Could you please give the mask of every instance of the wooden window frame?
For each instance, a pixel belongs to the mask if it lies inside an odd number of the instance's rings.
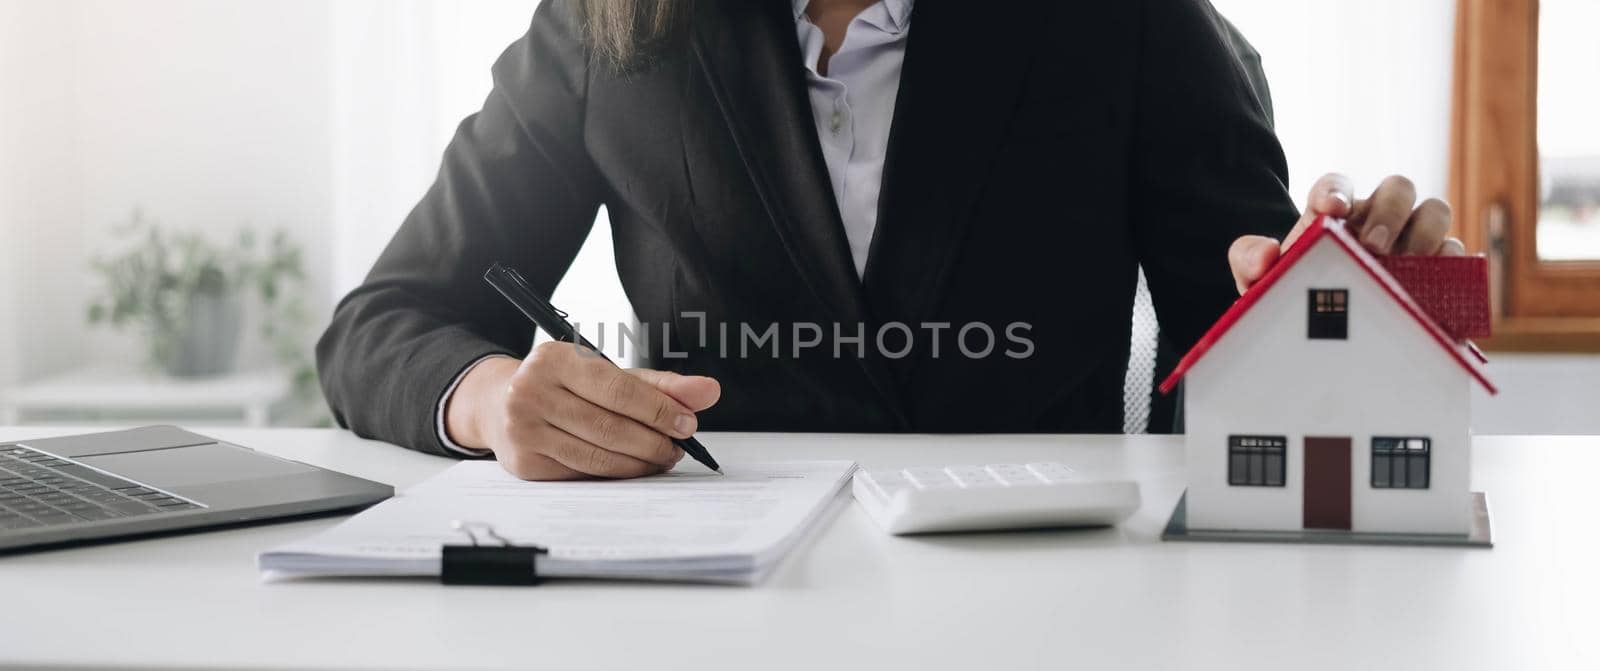
[[[1537,128],[1538,0],[1457,0],[1450,175],[1450,198],[1455,211],[1455,232],[1471,252],[1489,255],[1492,302],[1494,309],[1494,336],[1479,343],[1486,349],[1537,351],[1600,351],[1600,261],[1539,261],[1536,246],[1539,199]]]

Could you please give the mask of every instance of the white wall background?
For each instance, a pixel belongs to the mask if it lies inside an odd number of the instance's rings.
[[[311,286],[327,286],[332,255],[321,239],[331,214],[333,186],[330,161],[333,133],[327,119],[333,87],[326,74],[332,32],[323,0],[280,0],[270,3],[206,0],[86,0],[78,3],[76,97],[81,215],[87,251],[100,251],[110,223],[124,220],[134,206],[173,228],[203,230],[228,243],[240,226],[289,230],[303,245]],[[93,349],[137,357],[131,338],[119,338],[97,331]],[[308,302],[313,313],[326,312],[329,302],[314,292]],[[68,273],[82,267],[81,263],[62,266]]]
[[[1541,0],[1540,34],[1538,142],[1541,154],[1545,158],[1593,157],[1600,154],[1600,131],[1595,123],[1600,106],[1600,87],[1594,84],[1600,77],[1594,69],[1600,62],[1600,2],[1593,0]]]
[[[206,231],[216,242],[230,242],[240,227],[289,230],[305,250],[310,280],[309,307],[321,320],[362,275],[433,178],[440,154],[460,119],[478,108],[490,88],[489,67],[507,45],[525,32],[537,0],[0,0],[0,170],[1,314],[25,316],[26,329],[0,329],[0,386],[30,380],[95,361],[137,362],[141,355],[136,337],[84,326],[85,308],[98,283],[85,273],[90,259],[119,248],[109,233],[137,208],[170,228]],[[609,237],[597,234],[559,294],[560,301],[607,320],[632,317],[610,265]]]
[[[504,47],[524,32],[537,0],[0,0],[0,313],[13,328],[0,328],[0,387],[58,372],[86,360],[136,361],[133,342],[84,327],[83,312],[94,285],[84,272],[90,256],[108,250],[107,231],[137,206],[171,226],[212,231],[223,241],[242,225],[290,228],[307,250],[313,286],[308,301],[320,317],[359,279],[434,176],[440,153],[459,119],[479,106],[489,87],[488,67]],[[1322,172],[1344,170],[1365,190],[1389,173],[1409,174],[1426,196],[1445,189],[1453,0],[1213,0],[1263,53],[1297,199]],[[592,321],[630,318],[610,261],[609,228],[602,219],[556,301]]]
[[[331,213],[330,108],[331,83],[324,74],[331,54],[327,4],[318,0],[275,0],[271,3],[200,0],[6,0],[5,40],[7,121],[3,129],[9,168],[6,184],[17,194],[0,214],[15,262],[3,272],[26,328],[15,328],[16,377],[26,380],[96,359],[138,360],[139,352],[132,339],[84,328],[85,307],[95,282],[86,275],[88,259],[116,248],[109,233],[138,207],[171,228],[207,231],[219,242],[230,242],[240,226],[289,229],[303,244],[312,285],[327,287],[331,257],[322,239]],[[325,311],[328,303],[320,293],[310,302],[314,310]]]
[[[84,345],[79,328],[83,280],[70,273],[54,273],[52,262],[74,257],[81,237],[81,173],[77,156],[76,89],[72,81],[76,67],[76,14],[55,3],[6,0],[0,4],[0,138],[0,222],[0,256],[3,262],[0,302],[8,316],[25,316],[31,328],[5,328],[0,336],[0,383],[15,381],[61,365]]]

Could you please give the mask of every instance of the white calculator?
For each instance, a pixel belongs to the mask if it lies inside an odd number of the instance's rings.
[[[1112,480],[1087,480],[1076,477],[1072,469],[1060,463],[1031,463],[928,467],[858,471],[853,479],[853,497],[884,531],[896,535],[922,533],[1056,527],[1110,526],[1120,523],[1134,513],[1141,503],[1136,482]]]

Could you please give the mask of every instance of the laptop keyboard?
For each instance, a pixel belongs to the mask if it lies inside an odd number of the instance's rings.
[[[194,503],[113,475],[22,446],[0,446],[0,531],[24,529],[173,512],[200,508]]]

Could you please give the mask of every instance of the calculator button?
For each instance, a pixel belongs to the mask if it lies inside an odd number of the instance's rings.
[[[875,471],[868,473],[872,479],[883,487],[902,486],[909,484],[903,472],[899,470],[888,470],[884,471]]]
[[[943,468],[922,467],[918,468],[905,469],[904,473],[910,482],[919,489],[942,489],[958,487],[957,484]]]
[[[867,473],[867,479],[871,486],[877,489],[880,494],[886,497],[890,497],[899,491],[912,486],[901,471],[875,471]]]
[[[1041,485],[1046,483],[1039,477],[1022,464],[995,464],[987,467],[988,471],[998,480],[1008,486],[1018,486]]]
[[[1028,469],[1048,483],[1054,483],[1064,481],[1071,478],[1072,470],[1064,465],[1057,463],[1034,463],[1028,465]]]
[[[959,466],[945,469],[952,478],[961,486],[966,488],[1002,486],[1002,483],[981,466]]]

